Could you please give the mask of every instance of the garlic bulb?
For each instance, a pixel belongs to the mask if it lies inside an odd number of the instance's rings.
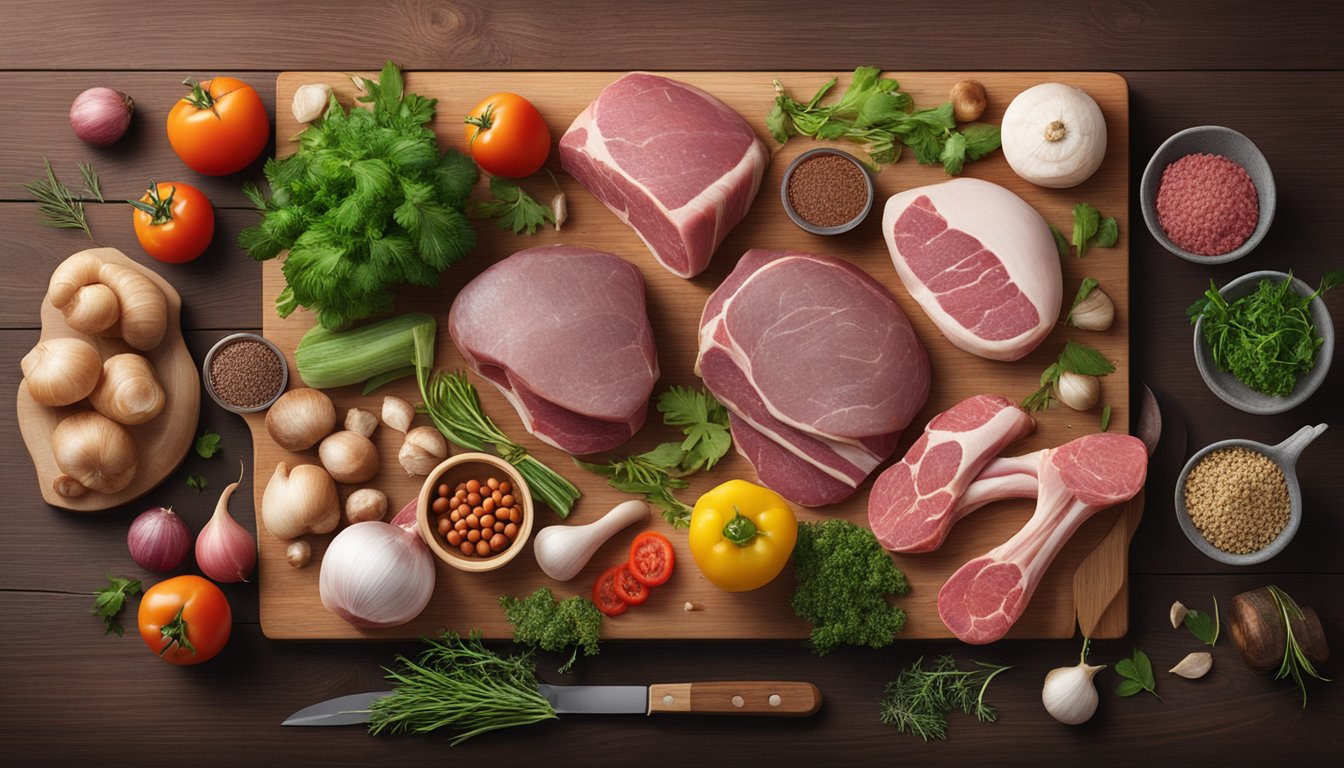
[[[1086,664],[1085,660],[1088,644],[1085,639],[1078,666],[1054,668],[1046,676],[1042,691],[1042,701],[1048,713],[1062,724],[1077,725],[1085,722],[1093,716],[1097,708],[1099,699],[1093,680],[1097,672],[1104,669],[1105,665],[1094,666]]]
[[[376,447],[368,438],[354,431],[345,430],[331,434],[322,440],[318,450],[319,458],[323,466],[337,482],[352,484],[363,483],[373,478],[379,470],[379,461]]]
[[[448,457],[448,446],[444,437],[436,428],[423,426],[414,428],[407,433],[403,444],[398,454],[399,462],[410,476],[426,476],[441,462]]]
[[[1098,402],[1100,391],[1100,380],[1096,377],[1064,371],[1054,385],[1054,397],[1073,410],[1084,411],[1093,407]]]
[[[284,393],[268,410],[265,421],[268,433],[278,446],[292,452],[306,450],[331,433],[335,426],[336,414],[334,405],[327,395],[318,390],[310,388],[297,388]]]
[[[332,94],[332,88],[329,84],[321,83],[301,85],[295,92],[292,102],[292,112],[297,122],[302,123],[308,123],[322,116],[328,108]]]
[[[630,500],[618,505],[597,521],[582,526],[562,525],[551,525],[541,530],[534,539],[533,550],[539,566],[546,575],[557,581],[568,581],[578,574],[602,545],[619,531],[638,521],[649,518],[649,506],[641,500]]]
[[[413,519],[409,528],[378,521],[361,522],[343,529],[330,543],[321,562],[319,586],[321,602],[329,611],[357,627],[366,628],[393,627],[409,622],[422,612],[432,596],[436,580],[435,566],[429,549],[416,531]]]
[[[383,423],[394,430],[404,433],[408,432],[415,415],[414,407],[408,402],[400,398],[392,396],[384,397],[381,413]]]
[[[1084,330],[1103,331],[1109,329],[1113,323],[1115,314],[1115,308],[1112,300],[1101,288],[1094,288],[1073,308],[1066,319],[1066,323],[1073,326]]]
[[[121,424],[136,425],[150,421],[161,412],[166,402],[166,396],[149,361],[140,354],[126,353],[113,356],[103,362],[101,378],[89,397],[90,402],[98,412]]]
[[[138,459],[134,440],[124,427],[98,413],[86,411],[68,416],[57,425],[52,434],[51,442],[56,463],[64,475],[68,476],[72,483],[62,482],[63,478],[57,478],[57,490],[64,496],[77,496],[83,493],[77,486],[100,493],[110,494],[122,491],[129,485],[137,469]]]
[[[330,475],[320,467],[306,464],[297,466],[291,471],[286,463],[280,462],[265,489],[262,501],[261,518],[267,530],[280,539],[292,539],[305,533],[326,533],[334,530],[340,521],[341,509],[336,487]]]
[[[1075,187],[1085,181],[1100,167],[1106,151],[1107,133],[1105,120],[1097,103],[1081,89],[1060,83],[1043,83],[1027,89],[1014,98],[1005,112],[1001,127],[1001,144],[1004,155],[1013,170],[1023,179],[1039,186],[1053,188]]]
[[[77,338],[54,338],[39,342],[20,362],[25,385],[31,397],[40,404],[56,407],[72,404],[88,396],[98,384],[103,368],[99,353],[90,343]]]

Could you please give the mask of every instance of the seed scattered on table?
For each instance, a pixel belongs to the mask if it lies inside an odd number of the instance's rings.
[[[1232,554],[1247,554],[1261,550],[1277,538],[1289,521],[1290,501],[1286,478],[1276,464],[1265,455],[1240,447],[1211,452],[1192,468],[1184,486],[1184,499],[1188,516],[1204,538],[1220,550]]]
[[[212,358],[209,373],[211,387],[218,397],[237,408],[253,408],[263,405],[275,397],[284,381],[284,363],[270,347],[257,341],[244,339],[228,344],[218,349]]]

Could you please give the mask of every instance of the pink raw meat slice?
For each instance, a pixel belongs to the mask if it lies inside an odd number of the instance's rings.
[[[1003,544],[960,567],[942,587],[938,597],[939,614],[946,626],[960,639],[970,644],[985,644],[1001,639],[1021,616],[1050,563],[1076,530],[1096,512],[1131,499],[1143,487],[1147,465],[1146,449],[1139,439],[1125,435],[1095,434],[1079,438],[1060,447],[1039,452],[1037,508],[1025,526]]]
[[[652,74],[636,72],[624,76],[607,86],[574,121],[559,143],[562,166],[641,237],[659,263],[676,275],[689,278],[702,272],[729,231],[744,218],[753,201],[769,161],[769,153],[746,120],[711,95],[688,84]]]
[[[649,398],[659,372],[651,327],[647,316],[642,275],[633,265],[611,254],[582,247],[555,245],[522,250],[490,267],[461,289],[449,313],[449,334],[471,368],[496,386],[516,408],[526,428],[540,439],[570,453],[584,454],[609,450],[621,444],[643,426]]]
[[[1046,223],[1031,206],[1007,189],[983,180],[963,178],[901,192],[888,200],[883,219],[884,233],[896,270],[908,291],[948,340],[964,350],[989,359],[1017,360],[1029,353],[1049,334],[1061,309],[1062,279],[1057,251]]]
[[[804,507],[821,507],[841,502],[853,495],[856,489],[819,469],[786,450],[769,438],[754,429],[731,411],[729,417],[735,449],[754,466],[758,481],[791,501]]]
[[[1030,433],[1035,427],[1034,420],[1005,397],[990,395],[978,395],[963,401],[934,417],[903,459],[883,472],[876,481],[868,501],[869,524],[880,543],[889,550],[908,553],[933,551],[942,544],[957,517],[958,501],[984,466],[1008,445]]]

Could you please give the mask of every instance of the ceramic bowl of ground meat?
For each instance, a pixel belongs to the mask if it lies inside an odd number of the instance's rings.
[[[1199,126],[1180,131],[1165,141],[1152,156],[1143,174],[1140,191],[1142,213],[1149,231],[1160,244],[1181,258],[1200,264],[1218,264],[1233,261],[1249,253],[1260,243],[1272,222],[1276,204],[1276,191],[1273,176],[1267,161],[1253,142],[1239,132],[1221,126]]]

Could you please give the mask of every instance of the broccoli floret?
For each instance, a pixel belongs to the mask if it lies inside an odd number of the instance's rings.
[[[905,595],[909,588],[906,578],[869,530],[844,520],[800,524],[793,556],[798,584],[790,602],[796,614],[813,625],[810,643],[814,652],[824,656],[842,644],[859,645],[880,648],[890,644],[905,624],[906,612],[886,602],[888,594]]]
[[[603,616],[590,599],[574,596],[558,602],[549,588],[543,587],[521,600],[511,596],[500,597],[500,604],[508,621],[514,626],[514,641],[547,651],[560,652],[572,647],[572,652],[568,661],[558,669],[559,673],[569,673],[581,648],[587,656],[597,655],[599,649],[598,643]]]

